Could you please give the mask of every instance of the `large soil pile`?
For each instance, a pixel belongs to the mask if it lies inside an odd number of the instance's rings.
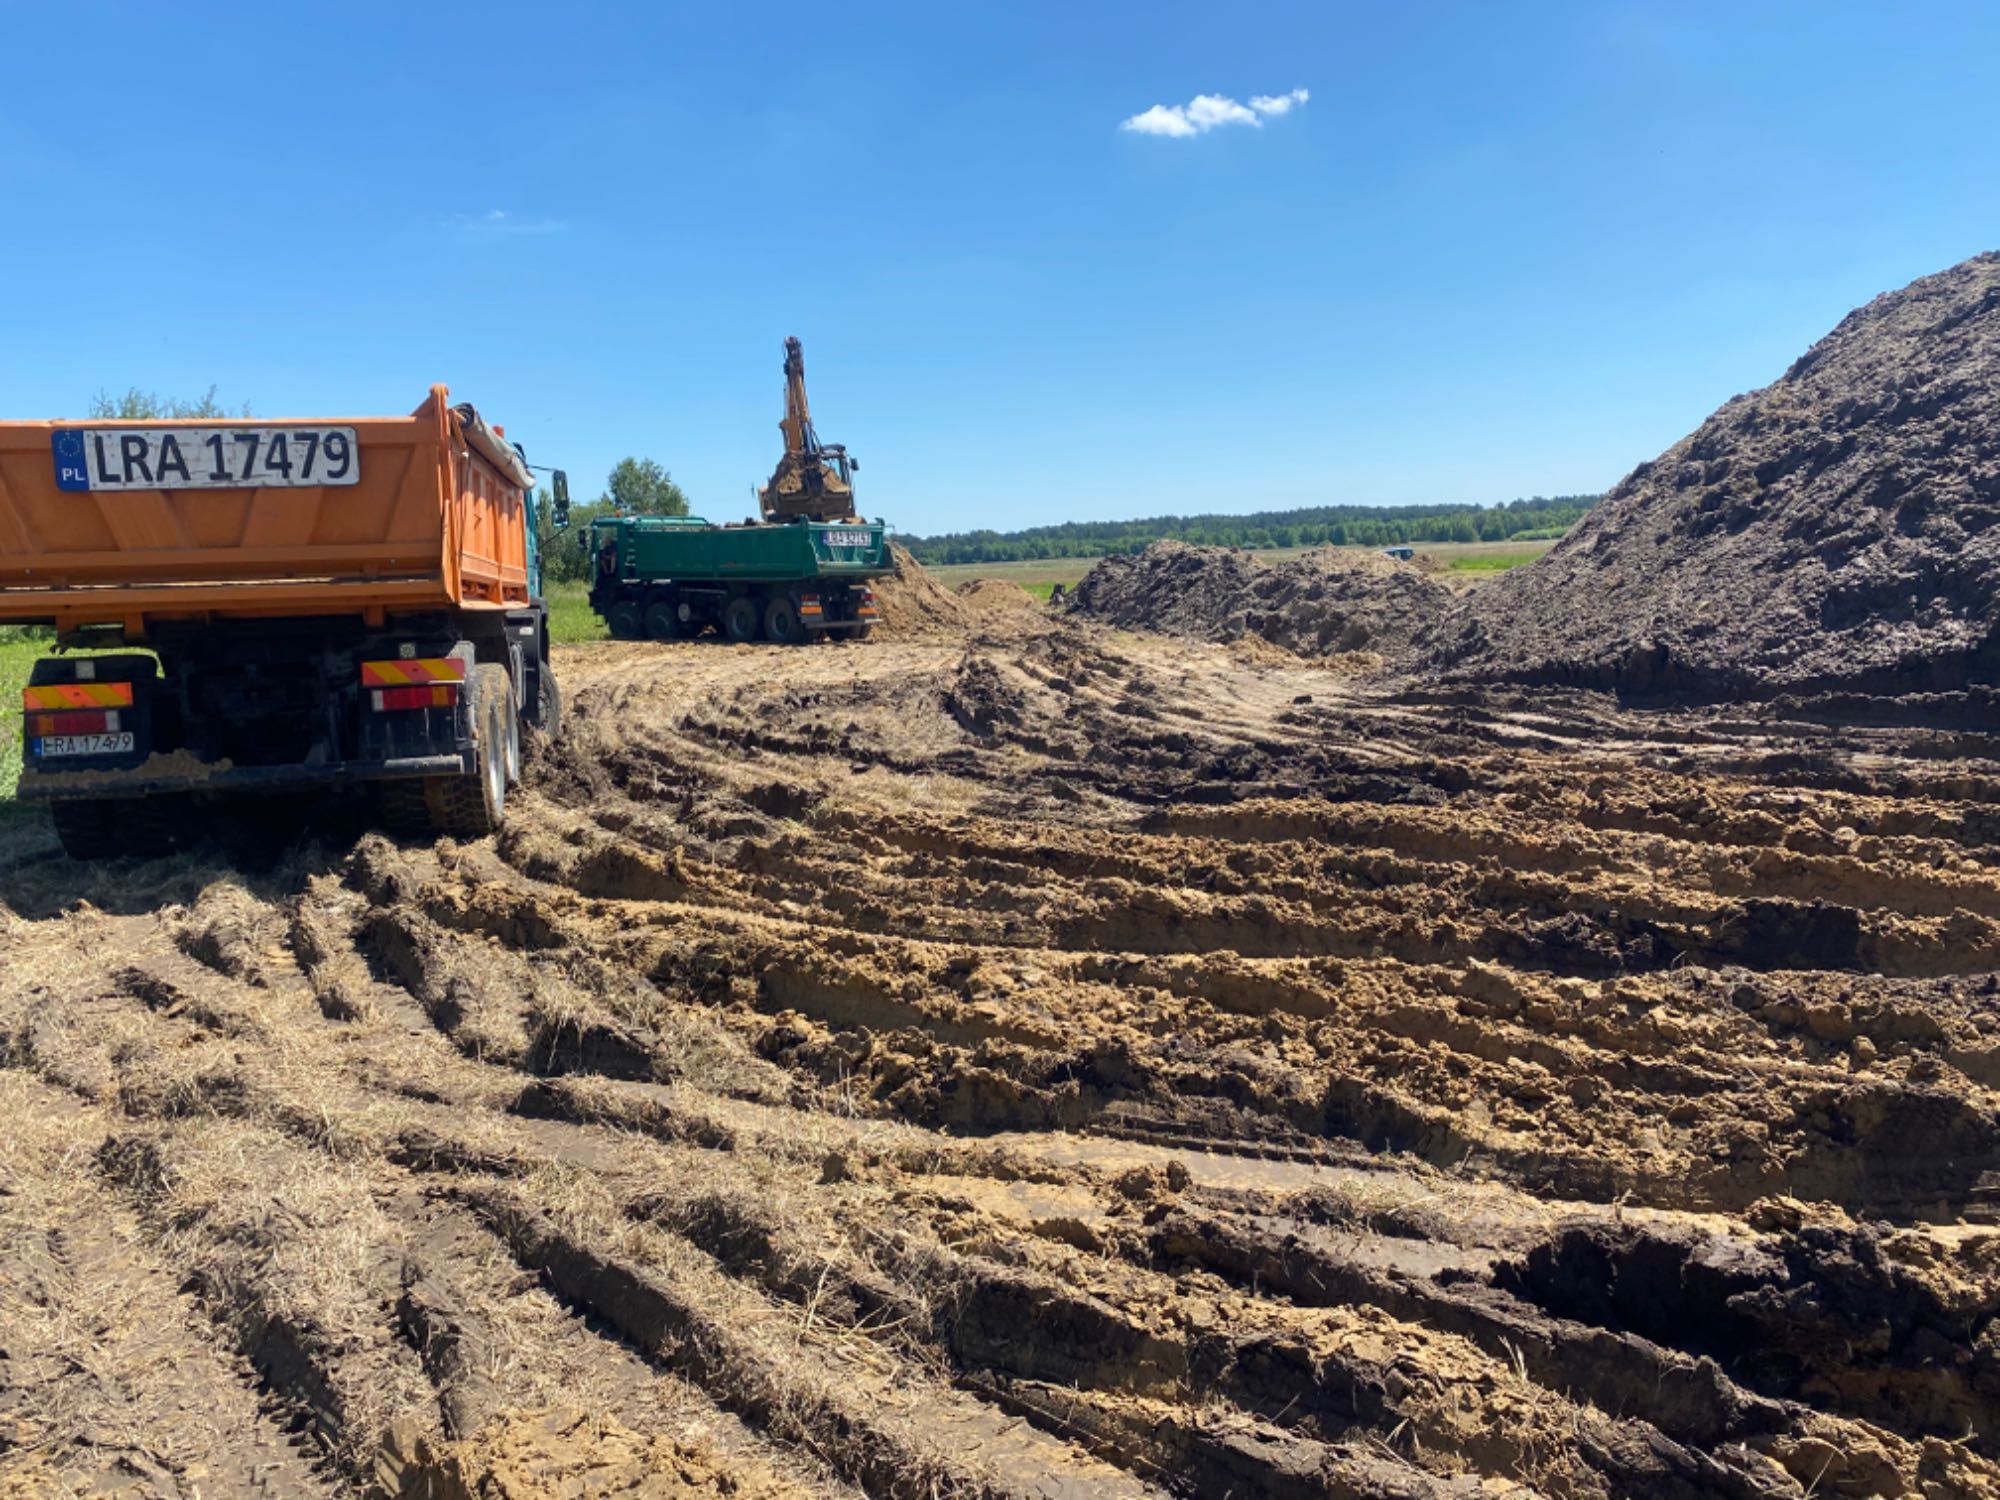
[[[1408,653],[1413,636],[1436,620],[1451,602],[1450,591],[1413,567],[1373,554],[1326,547],[1271,565],[1246,552],[1162,540],[1135,557],[1119,556],[1103,559],[1072,594],[1072,611],[1121,626],[1222,642],[1257,636],[1304,656],[1321,656],[1361,651],[1378,653],[1392,662]]]
[[[896,574],[876,581],[872,586],[877,602],[881,628],[886,634],[906,636],[961,632],[968,622],[965,607],[955,595],[941,586],[907,550],[895,543],[889,544]]]
[[[1431,664],[1495,678],[1698,695],[1839,689],[1894,695],[2000,682],[2000,531],[2000,255],[1988,253],[1877,299],[1853,313],[1766,389],[1733,399],[1661,457],[1636,469],[1545,559],[1479,591],[1425,642]]]

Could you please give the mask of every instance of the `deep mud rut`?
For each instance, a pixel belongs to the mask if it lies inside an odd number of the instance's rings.
[[[1961,729],[1832,726],[1815,707],[1641,715],[1583,695],[1400,697],[1289,660],[1062,626],[996,638],[777,649],[608,644],[563,657],[571,733],[539,758],[506,835],[474,845],[317,841],[270,859],[69,865],[25,830],[0,859],[0,1492],[198,1495],[1740,1495],[2000,1494],[2000,1113],[2000,824],[1994,742]]]

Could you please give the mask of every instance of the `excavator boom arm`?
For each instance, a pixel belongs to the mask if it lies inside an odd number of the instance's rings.
[[[786,414],[781,423],[787,454],[802,458],[816,454],[820,446],[812,426],[804,378],[802,346],[798,337],[788,337],[785,342]]]

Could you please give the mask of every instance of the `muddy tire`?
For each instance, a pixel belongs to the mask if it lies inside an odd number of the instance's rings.
[[[380,821],[388,831],[399,836],[420,837],[431,833],[431,819],[426,780],[400,780],[382,783],[377,792]]]
[[[669,600],[655,600],[644,610],[643,625],[646,638],[661,642],[671,641],[680,634],[680,626],[674,606]]]
[[[86,861],[112,857],[124,851],[118,831],[108,816],[111,804],[101,801],[57,801],[49,805],[55,831],[66,855],[73,860]]]
[[[770,641],[788,645],[803,645],[809,636],[795,603],[788,597],[781,595],[772,598],[766,605],[763,617],[764,634]]]
[[[640,640],[644,633],[643,617],[639,605],[629,602],[622,602],[609,607],[604,616],[609,633],[615,640]]]
[[[562,698],[559,684],[551,668],[545,663],[538,673],[539,685],[539,708],[537,730],[544,742],[552,743],[561,736]]]
[[[56,801],[50,807],[55,832],[69,858],[81,861],[125,856],[155,857],[170,853],[187,830],[184,802],[178,796],[130,799]]]
[[[722,622],[724,636],[732,643],[749,643],[759,639],[761,631],[760,613],[755,600],[747,596],[739,596],[729,600],[723,611]]]
[[[520,783],[523,766],[523,717],[520,706],[516,703],[510,677],[507,682],[505,709],[503,716],[505,731],[505,756],[506,786],[510,788]]]
[[[466,839],[482,837],[497,831],[504,820],[510,761],[519,726],[507,670],[493,663],[476,665],[470,683],[476,770],[472,774],[425,778],[422,782],[390,783],[382,791],[383,818],[394,831],[417,834],[431,832]]]

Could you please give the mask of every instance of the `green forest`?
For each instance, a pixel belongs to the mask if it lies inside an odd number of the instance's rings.
[[[1075,522],[1002,533],[991,530],[898,538],[918,560],[927,564],[966,564],[1098,556],[1142,550],[1153,541],[1170,538],[1190,543],[1245,548],[1282,548],[1325,545],[1384,546],[1409,543],[1541,540],[1560,536],[1598,501],[1596,494],[1524,498],[1489,507],[1444,504],[1399,506],[1330,506],[1228,515],[1165,516],[1121,522]]]

